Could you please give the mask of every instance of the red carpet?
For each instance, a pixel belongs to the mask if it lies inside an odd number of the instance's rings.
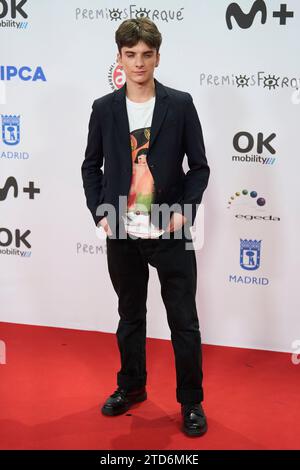
[[[0,366],[0,449],[107,449],[112,450],[137,449],[300,449],[299,433],[300,411],[299,399],[300,379],[300,367],[292,364],[290,354],[203,345],[205,379],[204,383],[205,399],[203,403],[208,419],[209,430],[205,436],[193,438],[183,435],[180,429],[181,422],[180,409],[175,397],[175,372],[172,346],[170,341],[147,338],[148,390],[148,400],[135,406],[127,414],[116,417],[107,417],[100,414],[99,406],[116,388],[116,372],[119,368],[119,356],[115,334],[0,323],[0,339],[6,343],[6,364]]]

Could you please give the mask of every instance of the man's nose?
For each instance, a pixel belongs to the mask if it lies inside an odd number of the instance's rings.
[[[144,62],[142,58],[137,58],[136,61],[136,66],[138,67],[142,67],[144,64]]]

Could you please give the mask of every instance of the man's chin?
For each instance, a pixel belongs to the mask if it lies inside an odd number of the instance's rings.
[[[135,75],[132,77],[132,81],[136,82],[137,83],[144,83],[149,81],[150,80],[149,76],[148,76],[144,74],[140,76],[139,75]]]

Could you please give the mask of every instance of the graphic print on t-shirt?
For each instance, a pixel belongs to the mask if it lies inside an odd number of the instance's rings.
[[[150,127],[136,129],[130,133],[132,164],[132,176],[130,189],[128,197],[128,211],[138,211],[142,214],[146,214],[150,213],[152,203],[154,196],[154,182],[153,177],[147,163],[147,158],[150,136]]]

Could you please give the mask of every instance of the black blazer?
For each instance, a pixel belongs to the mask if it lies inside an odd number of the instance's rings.
[[[170,205],[177,203],[176,210],[171,210],[168,216],[161,219],[154,225],[165,229],[173,212],[180,212],[187,216],[189,225],[193,225],[197,210],[208,182],[210,171],[206,158],[201,125],[192,97],[189,93],[181,91],[165,86],[154,78],[156,99],[153,114],[147,160],[148,165],[153,177],[156,191],[150,216],[155,221],[154,214],[161,211],[160,204]],[[83,183],[87,204],[96,224],[106,215],[113,233],[115,233],[120,223],[124,226],[122,218],[126,209],[126,204],[119,208],[119,196],[128,196],[131,182],[132,170],[132,161],[129,125],[126,106],[126,82],[121,88],[103,96],[94,101],[90,118],[86,151],[84,160],[81,168]],[[182,167],[183,158],[186,153],[188,159],[189,171],[185,174]],[[116,213],[116,223],[114,227],[114,218],[107,209],[106,203],[114,206]],[[183,204],[190,204],[191,213],[185,211]]]

